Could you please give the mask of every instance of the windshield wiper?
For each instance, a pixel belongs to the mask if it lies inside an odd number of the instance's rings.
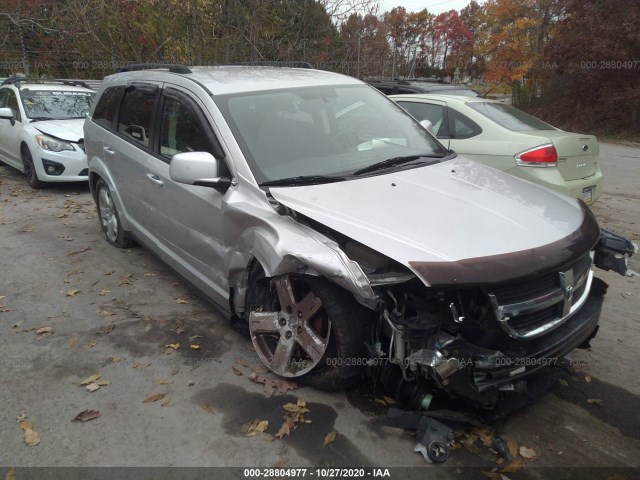
[[[346,180],[346,177],[334,176],[311,175],[307,176],[301,176],[291,177],[275,180],[267,181],[260,184],[260,186],[290,186],[311,185],[316,184],[337,182]]]
[[[446,155],[438,154],[427,154],[425,155],[414,155],[393,157],[373,164],[355,171],[354,171],[352,175],[359,175],[369,173],[375,171],[392,167],[411,162],[423,158],[433,158],[434,160],[430,162],[420,162],[420,165],[437,163]]]
[[[37,121],[41,121],[56,120],[55,118],[49,117],[32,117],[29,119],[33,122]]]

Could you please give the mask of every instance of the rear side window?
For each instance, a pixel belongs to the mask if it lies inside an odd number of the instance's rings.
[[[134,88],[126,91],[120,108],[117,131],[127,138],[136,142],[150,149],[150,134],[154,105],[156,96],[156,92],[150,90],[138,88]]]
[[[488,118],[502,126],[513,131],[551,130],[555,130],[554,127],[541,120],[526,113],[512,106],[500,103],[478,102],[469,102],[467,105]]]
[[[111,87],[106,89],[100,98],[93,113],[93,121],[98,124],[107,128],[111,128],[122,92],[122,87]]]
[[[436,136],[442,136],[446,135],[446,122],[444,122],[444,106],[442,105],[433,104],[418,102],[413,102],[399,101],[398,104],[408,111],[411,115],[419,121],[427,120],[430,121],[433,126],[433,131]]]
[[[449,136],[453,139],[465,139],[473,137],[481,133],[482,131],[481,127],[466,116],[455,110],[449,107]]]

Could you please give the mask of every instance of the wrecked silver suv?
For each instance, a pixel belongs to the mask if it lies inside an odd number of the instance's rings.
[[[153,251],[234,318],[246,322],[257,353],[266,366],[279,375],[299,378],[323,389],[347,387],[366,368],[402,383],[437,389],[489,408],[503,390],[525,389],[528,377],[591,339],[596,333],[606,285],[592,275],[593,262],[623,272],[634,245],[600,230],[592,213],[581,202],[460,157],[448,150],[399,107],[371,87],[352,78],[310,69],[227,66],[208,68],[169,66],[149,70],[142,65],[106,78],[84,128],[90,182],[107,242],[125,248],[134,239]]]

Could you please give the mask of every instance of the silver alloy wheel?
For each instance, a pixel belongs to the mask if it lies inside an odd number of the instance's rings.
[[[109,241],[113,243],[116,241],[118,233],[118,220],[115,207],[109,191],[106,187],[102,187],[99,191],[98,197],[100,217],[101,224]]]
[[[331,323],[320,299],[311,289],[298,300],[291,277],[287,274],[273,279],[273,285],[279,302],[279,311],[252,311],[249,316],[249,328],[253,344],[263,363],[275,373],[284,377],[296,377],[306,374],[320,362],[329,344],[331,328]]]

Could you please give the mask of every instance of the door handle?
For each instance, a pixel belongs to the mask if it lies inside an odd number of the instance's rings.
[[[105,146],[103,149],[105,153],[107,153],[109,155],[114,155],[116,152],[111,147]]]
[[[157,175],[149,173],[148,172],[147,177],[152,183],[153,183],[159,186],[163,186],[163,182],[161,178]]]

